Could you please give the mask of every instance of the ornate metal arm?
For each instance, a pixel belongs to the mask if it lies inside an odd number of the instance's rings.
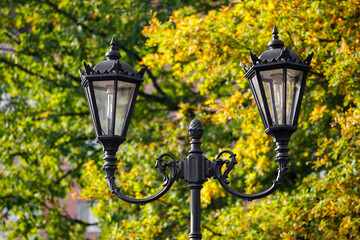
[[[200,140],[204,132],[202,128],[202,123],[198,120],[194,119],[191,123],[188,131],[191,138],[189,155],[183,161],[179,162],[169,153],[161,154],[156,160],[156,167],[163,176],[163,188],[156,194],[150,197],[142,199],[130,198],[121,193],[119,188],[116,186],[114,173],[117,168],[115,155],[119,145],[126,140],[123,137],[100,136],[96,139],[102,146],[105,153],[105,163],[102,169],[106,172],[106,178],[112,193],[122,200],[131,203],[142,205],[156,200],[166,194],[172,186],[175,180],[181,178],[188,183],[191,195],[191,228],[190,239],[198,240],[202,238],[201,230],[201,189],[203,184],[208,178],[212,177],[216,178],[224,189],[234,196],[245,199],[250,200],[262,198],[274,192],[281,184],[284,178],[287,168],[287,164],[290,159],[287,146],[289,139],[285,137],[276,139],[277,148],[275,149],[277,153],[276,160],[279,165],[277,178],[273,182],[272,186],[266,190],[259,193],[251,194],[244,194],[236,191],[229,186],[228,175],[237,163],[234,153],[228,150],[220,152],[214,161],[209,161],[203,154]],[[221,158],[223,154],[230,154],[230,160],[224,160]],[[162,163],[164,157],[170,157],[172,160],[166,163]],[[170,168],[170,177],[166,172],[166,167]],[[220,171],[225,163],[226,167],[224,172]]]
[[[118,144],[111,145],[103,143],[110,140],[106,138],[97,139],[103,146],[106,155],[104,158],[105,162],[102,169],[106,172],[106,178],[111,191],[119,198],[129,203],[140,204],[145,204],[158,199],[168,192],[175,180],[180,178],[189,183],[190,188],[197,188],[201,189],[202,185],[208,178],[213,177],[218,180],[222,187],[231,194],[237,197],[249,200],[257,199],[265,197],[269,195],[279,188],[284,178],[290,158],[288,154],[289,149],[287,148],[288,140],[281,140],[276,142],[277,146],[276,151],[277,152],[276,159],[278,163],[278,174],[272,185],[267,189],[261,192],[253,194],[246,194],[238,192],[229,186],[230,183],[227,179],[229,174],[237,163],[235,154],[229,150],[225,150],[219,153],[217,157],[212,162],[203,156],[200,139],[203,134],[202,124],[197,120],[193,120],[190,125],[189,132],[191,139],[191,148],[188,155],[184,161],[178,162],[171,154],[167,153],[161,154],[156,160],[156,167],[163,176],[163,188],[156,194],[150,197],[142,199],[130,198],[121,193],[120,189],[116,186],[114,173],[117,168],[115,156]],[[172,161],[165,163],[162,162],[164,157],[170,157]],[[230,160],[223,160],[221,156],[228,153]],[[220,171],[225,163],[226,167],[224,172]],[[170,177],[166,172],[167,166],[170,170]],[[120,138],[119,142],[124,141]]]
[[[115,161],[117,160],[114,153],[106,152],[106,156],[104,157],[105,163],[102,169],[106,172],[106,177],[109,187],[114,195],[115,195],[122,200],[128,202],[128,203],[139,204],[143,205],[150,202],[154,201],[161,197],[168,192],[173,185],[174,181],[178,179],[180,171],[180,167],[179,164],[171,154],[167,153],[161,154],[156,160],[155,166],[158,170],[163,176],[164,183],[162,184],[163,188],[159,192],[152,196],[147,198],[141,199],[132,198],[125,195],[121,193],[120,188],[118,188],[115,182],[115,178],[114,173],[117,168]],[[164,157],[169,156],[172,160],[166,163],[162,163]],[[167,166],[170,170],[170,176],[165,172]]]
[[[287,147],[287,142],[284,141],[275,143],[279,146],[276,148],[277,153],[276,160],[279,166],[278,169],[278,174],[271,187],[261,192],[253,194],[246,194],[238,192],[232,188],[228,184],[230,183],[227,179],[230,172],[234,167],[237,163],[236,159],[236,155],[232,152],[228,150],[225,150],[219,153],[217,157],[211,163],[211,170],[214,176],[219,182],[224,189],[231,194],[237,197],[249,200],[257,199],[265,197],[276,191],[281,184],[283,180],[286,173],[287,168],[287,164],[290,158],[287,152],[290,150]],[[224,154],[230,154],[229,160],[224,160],[220,158]],[[226,169],[222,174],[221,169],[224,164],[226,164]]]

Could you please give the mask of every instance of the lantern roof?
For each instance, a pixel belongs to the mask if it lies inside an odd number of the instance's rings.
[[[117,51],[116,42],[113,36],[110,44],[111,46],[109,51],[105,53],[106,60],[97,63],[93,69],[84,61],[85,76],[79,69],[79,72],[84,81],[84,78],[93,76],[96,77],[101,75],[104,80],[104,75],[114,74],[126,77],[129,76],[142,81],[142,79],[147,69],[145,65],[139,72],[135,72],[133,68],[127,63],[119,61],[121,54]]]
[[[128,75],[134,74],[134,69],[127,63],[119,61],[121,55],[117,50],[115,38],[113,37],[110,43],[111,46],[109,51],[107,52],[106,52],[105,56],[107,60],[102,61],[96,64],[93,70],[96,72],[98,71],[103,72],[107,70],[108,71],[112,70],[112,68],[114,64],[118,65],[117,67],[123,71],[123,72],[127,72]]]
[[[250,56],[251,62],[249,67],[241,63],[240,64],[246,74],[250,69],[252,67],[256,65],[260,65],[264,64],[282,62],[291,62],[295,63],[309,66],[313,57],[313,53],[307,56],[306,60],[302,60],[297,54],[292,51],[288,50],[286,46],[283,50],[284,45],[283,41],[279,39],[278,35],[278,31],[275,25],[272,32],[273,38],[268,44],[269,49],[264,52],[258,57],[254,54],[250,52]]]
[[[300,62],[301,60],[299,56],[295,53],[291,51],[287,50],[287,48],[283,49],[284,45],[283,41],[280,40],[278,36],[278,31],[275,25],[272,32],[273,36],[273,38],[268,44],[268,46],[270,50],[268,50],[262,53],[259,57],[260,61],[265,61],[265,60],[269,62],[273,61],[273,59],[279,59],[277,58],[287,55],[285,56],[292,59],[290,60],[295,60],[296,62]]]

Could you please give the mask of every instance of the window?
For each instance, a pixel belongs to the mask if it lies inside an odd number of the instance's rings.
[[[89,202],[83,201],[77,203],[77,211],[76,218],[90,224],[96,223],[99,221],[98,220],[92,211],[92,207],[96,206],[98,204],[96,203],[90,204]],[[97,225],[87,226],[86,232],[97,233],[97,232],[101,232],[101,230]]]

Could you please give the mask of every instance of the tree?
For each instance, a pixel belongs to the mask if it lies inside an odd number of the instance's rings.
[[[220,129],[230,129],[231,133],[216,136],[230,136],[242,168],[234,173],[232,181],[238,189],[253,191],[259,190],[267,180],[268,169],[274,170],[274,165],[270,163],[273,158],[272,149],[274,144],[261,133],[262,129],[259,117],[252,114],[255,107],[245,79],[241,75],[238,63],[247,59],[248,50],[260,54],[270,39],[270,32],[274,23],[279,27],[281,38],[288,46],[303,57],[310,51],[315,51],[313,67],[308,80],[298,132],[293,136],[290,145],[291,153],[293,157],[286,185],[276,194],[263,201],[251,204],[246,212],[237,205],[230,205],[230,201],[221,209],[217,209],[219,199],[216,189],[207,190],[213,194],[209,205],[204,206],[205,216],[211,216],[204,222],[205,238],[218,239],[324,239],[355,239],[359,234],[359,204],[358,171],[360,162],[357,149],[359,145],[359,85],[357,81],[359,77],[359,33],[355,30],[358,26],[357,19],[360,13],[358,3],[327,1],[318,2],[296,1],[285,2],[271,1],[239,2],[232,7],[210,12],[205,16],[186,16],[180,11],[176,11],[171,18],[171,23],[163,23],[154,17],[150,26],[142,32],[148,36],[147,46],[158,46],[157,53],[148,55],[143,58],[145,64],[157,69],[166,63],[172,66],[170,70],[173,78],[198,84],[199,93],[207,98],[203,104],[214,111],[204,111],[204,106],[197,107],[198,115],[213,125],[218,125]],[[245,179],[244,183],[237,183],[240,179]],[[215,225],[214,221],[223,223]]]
[[[94,210],[99,219],[102,239],[186,239],[189,230],[188,186],[179,180],[168,194],[158,201],[142,206],[130,205],[112,197],[100,168],[102,164],[100,149],[91,141],[94,137],[86,103],[76,72],[82,60],[95,63],[102,59],[112,35],[119,30],[123,60],[138,68],[137,61],[152,68],[144,83],[153,86],[153,92],[143,91],[138,100],[126,143],[120,147],[118,185],[130,195],[140,197],[155,193],[161,187],[161,178],[153,168],[156,156],[165,151],[173,153],[179,161],[186,154],[188,139],[186,125],[195,117],[202,121],[205,129],[203,149],[209,159],[217,155],[219,148],[232,148],[237,154],[239,164],[230,177],[233,187],[241,191],[253,192],[261,190],[272,181],[276,168],[273,142],[265,134],[247,83],[238,61],[248,61],[248,51],[263,53],[270,38],[272,26],[276,23],[284,43],[302,57],[311,51],[315,53],[302,108],[299,130],[293,135],[290,144],[292,160],[286,182],[276,194],[250,204],[245,209],[242,201],[225,193],[214,180],[206,182],[202,191],[203,227],[204,239],[326,239],[355,239],[359,232],[359,154],[357,150],[359,143],[359,44],[358,22],[360,7],[358,1],[284,1],[255,1],[241,2],[216,10],[211,10],[211,1],[202,1],[199,6],[193,1],[171,5],[171,1],[154,4],[130,1],[120,5],[113,2],[98,3],[61,1],[57,5],[47,0],[41,5],[34,2],[14,3],[2,2],[1,43],[7,43],[13,53],[0,59],[4,82],[1,86],[1,122],[5,123],[1,130],[1,188],[2,228],[13,236],[36,237],[40,228],[52,238],[81,238],[86,224],[64,216],[58,202],[75,183],[82,187],[81,197],[99,201]],[[6,214],[9,210],[18,217],[17,223],[9,222]],[[140,36],[141,29],[146,39]]]
[[[1,1],[1,49],[10,54],[0,56],[1,76],[1,111],[0,120],[3,124],[1,130],[1,184],[0,207],[2,211],[1,218],[1,231],[6,231],[10,239],[17,237],[29,238],[40,235],[40,231],[46,232],[49,238],[70,239],[81,239],[87,223],[66,216],[59,202],[74,185],[83,186],[84,182],[82,178],[86,163],[91,159],[100,159],[101,155],[99,148],[92,141],[94,137],[86,101],[77,71],[82,61],[97,62],[102,59],[111,37],[115,36],[120,41],[123,60],[137,67],[142,55],[144,40],[141,31],[151,18],[153,12],[157,11],[160,18],[166,20],[173,10],[187,5],[190,11],[198,11],[190,7],[197,5],[199,10],[205,12],[217,6],[210,1],[173,1],[161,0],[154,3],[147,1],[55,1],[46,0],[42,1]],[[142,91],[140,101],[146,100],[150,106],[165,109],[177,109],[177,105],[171,97],[166,95],[158,85],[158,76],[148,72],[147,84],[153,84],[156,92],[148,94]],[[148,114],[147,120],[152,119],[157,114]],[[16,215],[17,222],[12,221],[11,215]]]

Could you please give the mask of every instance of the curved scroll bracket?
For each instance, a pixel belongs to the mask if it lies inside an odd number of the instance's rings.
[[[247,194],[241,193],[235,190],[228,185],[230,183],[227,179],[230,172],[234,167],[237,163],[236,159],[236,155],[232,152],[228,150],[223,150],[225,151],[220,152],[218,156],[212,162],[212,170],[214,178],[218,180],[220,184],[226,191],[235,196],[241,198],[246,199],[250,201],[256,199],[262,198],[269,195],[275,191],[281,184],[286,173],[287,168],[287,164],[290,158],[288,156],[280,158],[278,156],[276,160],[279,165],[277,178],[273,182],[272,186],[265,190],[261,192],[253,194]],[[220,157],[225,153],[230,155],[229,158],[231,160],[224,160]],[[221,170],[224,164],[227,166],[223,173]]]
[[[168,192],[172,186],[175,180],[177,180],[180,174],[180,167],[179,162],[175,160],[175,159],[172,155],[168,153],[164,153],[159,156],[156,160],[155,166],[158,170],[163,176],[164,183],[162,184],[163,188],[159,192],[152,196],[147,198],[141,199],[132,198],[125,195],[121,193],[120,188],[116,186],[114,173],[117,168],[116,163],[115,165],[116,158],[114,157],[110,159],[108,157],[104,157],[105,163],[102,169],[106,172],[106,177],[109,187],[114,195],[115,195],[122,200],[129,203],[145,205],[144,204],[157,200]],[[164,157],[169,157],[172,159],[170,162],[162,163]],[[170,177],[166,172],[167,166],[170,170]]]
[[[220,152],[214,161],[216,162],[215,169],[215,177],[218,178],[222,178],[223,182],[227,184],[231,183],[227,180],[229,174],[233,169],[237,163],[236,158],[236,154],[235,154],[229,150],[225,150],[221,152]],[[220,158],[225,153],[229,154],[230,161],[228,160],[224,160]],[[226,164],[226,169],[223,174],[222,172],[221,174],[221,169],[224,164]],[[216,170],[218,167],[220,171],[216,171]]]
[[[178,167],[177,166],[178,163],[171,154],[167,153],[163,153],[165,154],[161,154],[158,158],[157,156],[156,161],[155,168],[157,168],[159,172],[163,175],[163,179],[164,183],[163,182],[162,186],[165,187],[169,184],[170,180],[170,179],[167,173],[166,172],[166,167],[169,167],[170,169],[174,168],[175,169],[175,173],[173,177],[176,178],[173,180],[178,180],[178,179],[180,172],[180,168]],[[166,157],[167,156],[169,157],[173,160],[171,161],[166,163],[162,163],[164,157]],[[171,176],[173,175],[171,172]]]

